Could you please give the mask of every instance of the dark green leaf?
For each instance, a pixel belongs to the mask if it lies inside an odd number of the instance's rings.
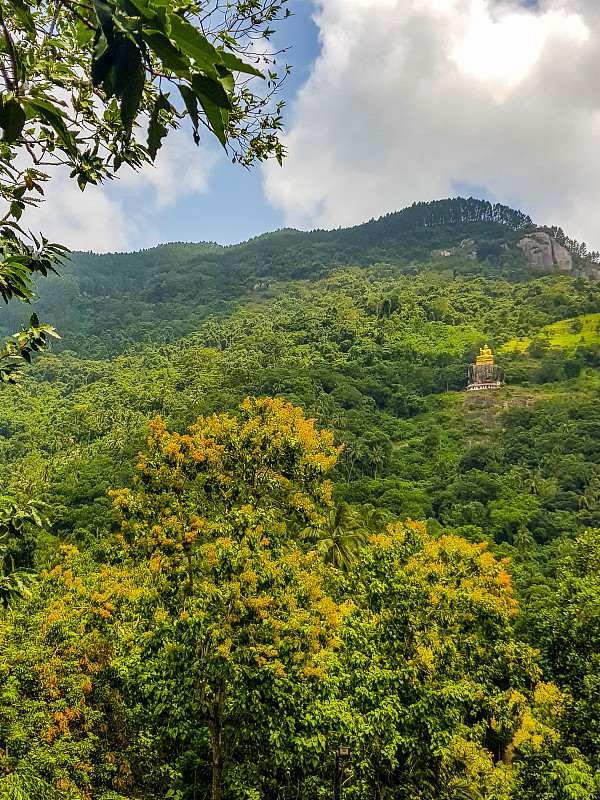
[[[195,73],[192,77],[192,89],[199,99],[202,96],[207,99],[216,106],[220,108],[231,109],[231,104],[229,98],[220,82]]]
[[[130,131],[139,108],[143,90],[145,83],[145,72],[140,60],[137,70],[123,89],[121,103],[121,116],[122,122],[126,130]]]
[[[120,99],[127,85],[136,79],[137,74],[141,65],[141,55],[139,50],[136,46],[133,41],[126,37],[119,37],[114,63],[114,94]]]
[[[257,69],[253,66],[243,61],[231,53],[223,51],[219,51],[222,59],[222,62],[227,69],[233,72],[240,72],[264,78],[264,75]]]
[[[157,99],[153,109],[148,130],[148,136],[147,140],[148,148],[152,160],[154,160],[158,150],[161,146],[161,141],[167,134],[167,127],[159,120],[159,114],[161,110],[167,111],[171,111],[172,107],[166,96],[161,94]]]
[[[26,115],[20,104],[15,99],[11,99],[1,105],[0,110],[0,126],[3,130],[3,141],[12,143],[18,139],[24,126],[26,119]]]
[[[114,27],[113,15],[114,11],[111,5],[103,0],[92,0],[92,4],[100,25],[109,42],[112,38]]]
[[[189,63],[185,57],[172,44],[166,35],[155,30],[144,32],[144,38],[150,48],[154,53],[162,62],[165,67],[181,77],[185,77],[189,76]]]
[[[91,72],[93,85],[98,86],[104,82],[114,63],[115,57],[115,50],[114,46],[109,46],[108,42],[103,32],[98,28],[96,34],[96,40],[94,46]]]
[[[198,127],[199,123],[197,98],[193,91],[185,84],[179,85],[179,90],[183,99],[191,120],[193,128],[193,135],[195,143],[199,143]]]

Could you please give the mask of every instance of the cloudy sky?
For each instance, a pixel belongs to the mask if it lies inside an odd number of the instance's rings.
[[[282,169],[274,164],[248,172],[231,164],[211,141],[196,149],[186,131],[178,132],[160,152],[158,165],[81,194],[66,176],[53,180],[45,206],[27,221],[51,238],[78,249],[105,251],[136,249],[172,240],[235,242],[284,226],[303,228],[349,226],[420,201],[469,194],[522,209],[541,224],[560,224],[570,236],[600,250],[600,4],[595,0],[302,0],[288,0],[295,17],[280,26],[278,39],[295,71],[284,92],[287,103],[285,143],[289,154]]]

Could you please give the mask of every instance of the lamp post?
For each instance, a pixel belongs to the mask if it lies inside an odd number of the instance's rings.
[[[341,800],[342,781],[345,761],[350,757],[350,750],[348,746],[342,746],[344,745],[338,747],[335,754],[335,758],[333,782],[333,800]]]

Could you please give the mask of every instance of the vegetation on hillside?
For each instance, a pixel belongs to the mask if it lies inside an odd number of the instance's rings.
[[[1,658],[0,663],[0,796],[67,800],[328,798],[336,747],[350,744],[345,797],[435,800],[574,800],[600,797],[598,721],[600,510],[600,286],[589,278],[531,271],[516,243],[527,218],[490,219],[484,204],[467,206],[455,223],[445,217],[455,206],[440,206],[440,226],[422,207],[348,231],[272,234],[233,249],[210,245],[172,245],[125,256],[80,254],[60,279],[49,279],[37,307],[50,314],[62,338],[35,359],[21,385],[4,387],[0,407]],[[467,367],[486,341],[506,372],[506,386],[495,392],[466,394]]]

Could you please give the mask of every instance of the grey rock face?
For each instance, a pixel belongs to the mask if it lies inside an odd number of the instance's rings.
[[[537,231],[528,235],[520,240],[518,245],[523,251],[530,265],[545,270],[551,271],[556,264],[562,271],[571,271],[573,266],[571,253],[564,247],[546,233],[541,231]]]
[[[495,382],[504,382],[504,373],[501,367],[493,364],[475,364],[468,367],[468,381],[469,385],[475,384]]]

